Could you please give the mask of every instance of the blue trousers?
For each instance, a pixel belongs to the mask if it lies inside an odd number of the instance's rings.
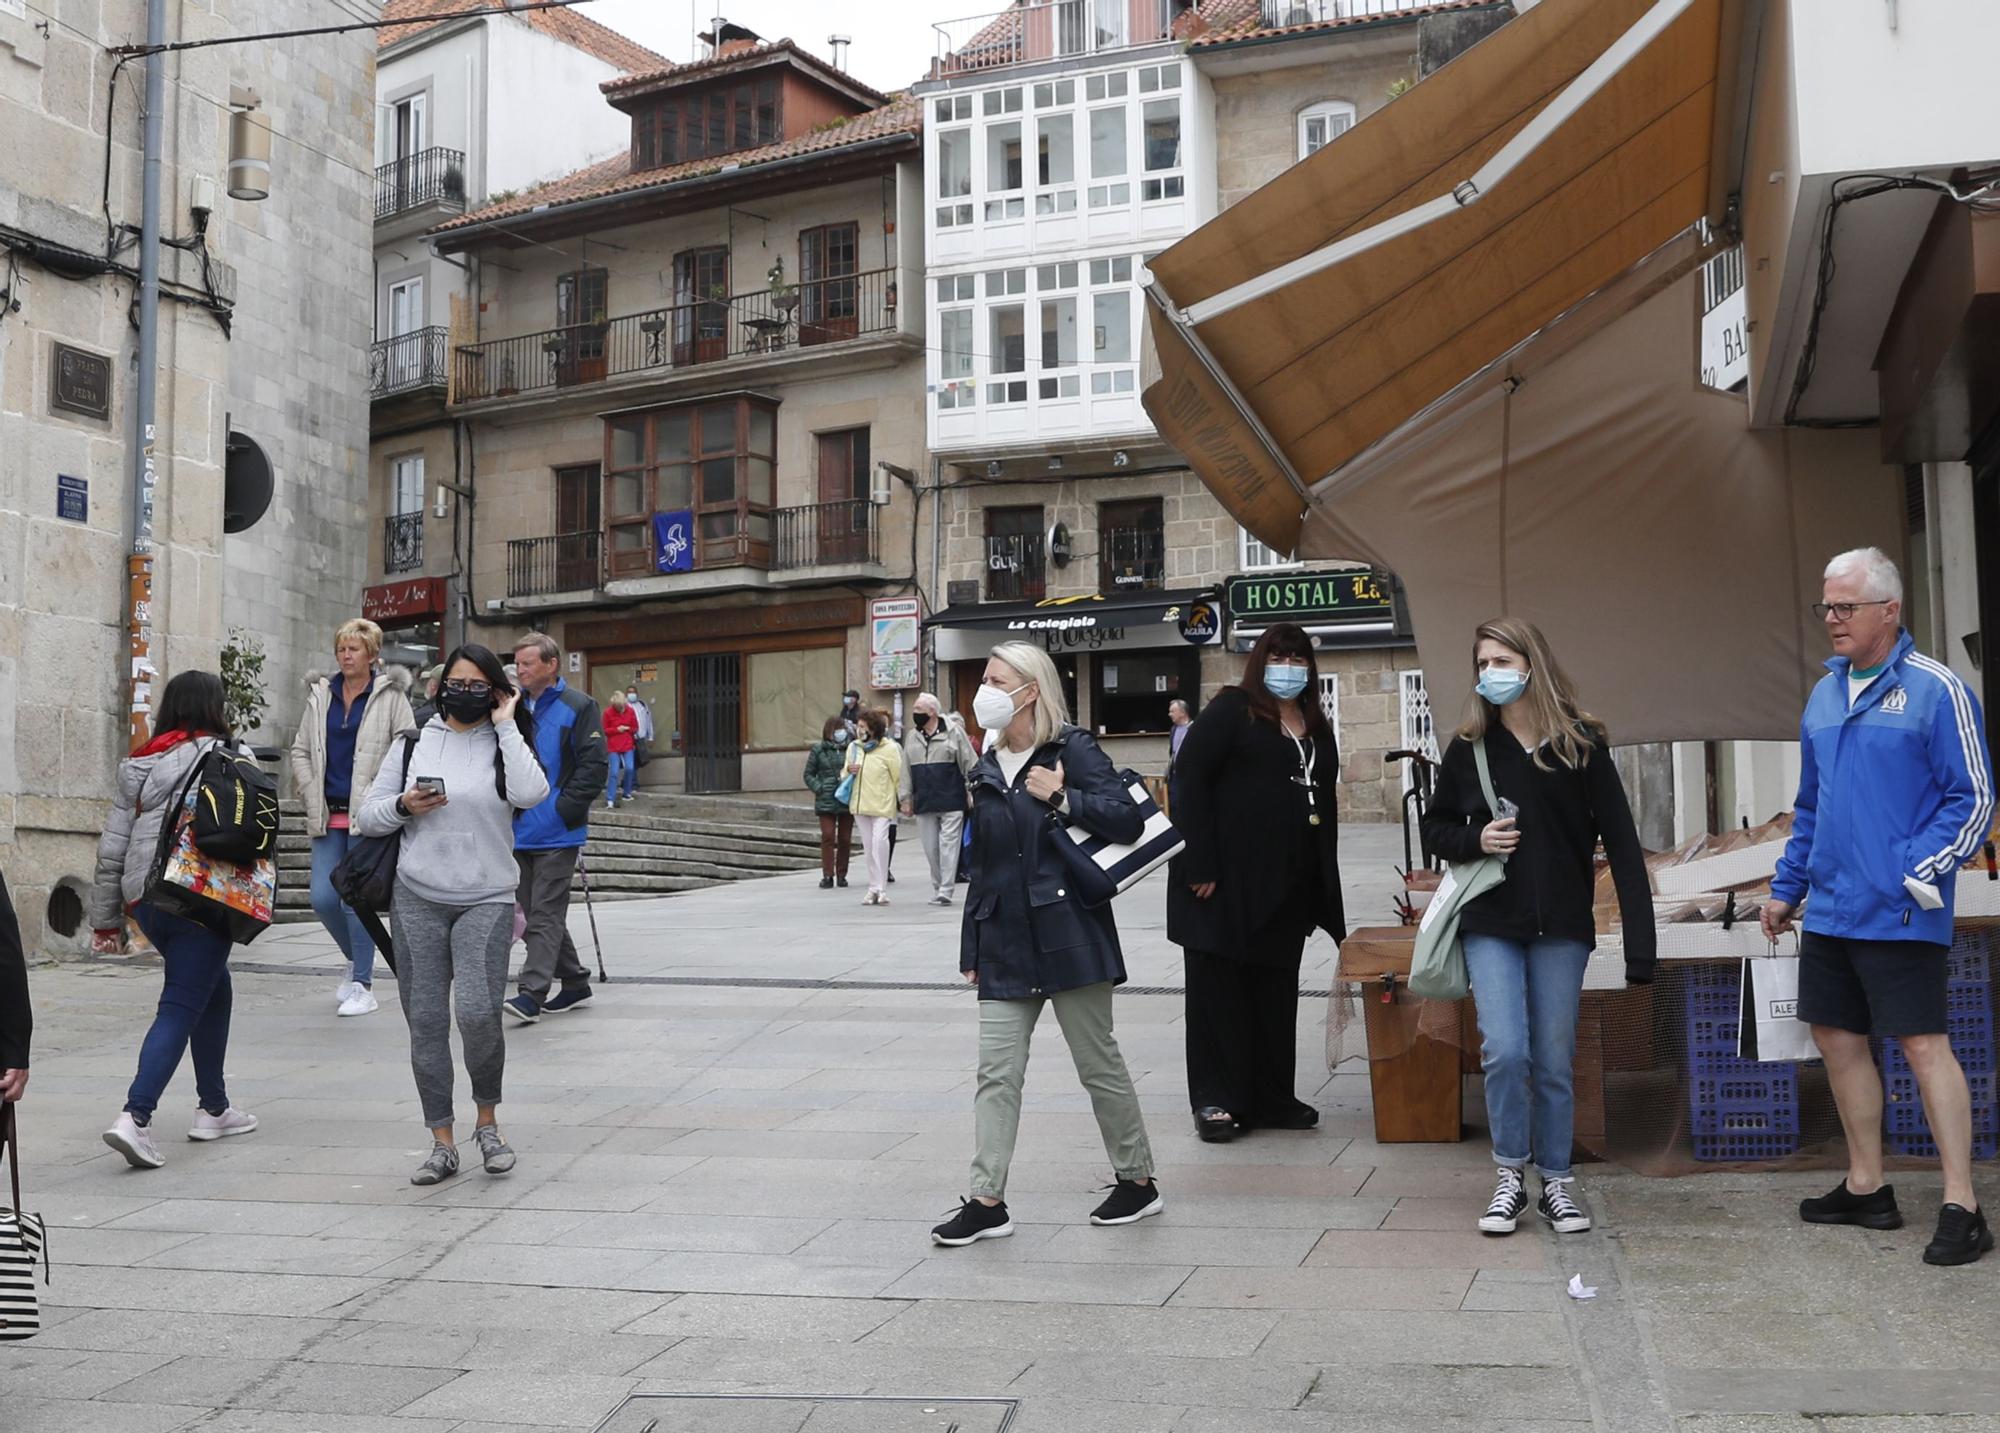
[[[155,1018],[141,1046],[137,1073],[124,1108],[141,1124],[148,1124],[184,1053],[192,1052],[199,1106],[213,1115],[228,1109],[224,1070],[232,1006],[232,988],[227,962],[232,945],[227,936],[193,921],[160,912],[143,903],[134,912],[139,926],[163,957],[164,983]]]
[[[370,986],[376,950],[372,939],[354,911],[342,901],[332,884],[332,874],[349,849],[350,831],[334,830],[312,840],[311,847],[312,860],[310,894],[312,908],[350,963],[351,980]]]
[[[636,782],[635,752],[608,752],[609,764],[607,787],[607,800],[614,802],[622,796],[630,796],[634,794]]]
[[[1468,933],[1463,936],[1463,948],[1480,1025],[1486,1102],[1496,1164],[1523,1169],[1531,1158],[1544,1178],[1569,1177],[1574,1126],[1573,1065],[1581,988],[1591,948],[1581,941],[1541,938],[1528,942]]]

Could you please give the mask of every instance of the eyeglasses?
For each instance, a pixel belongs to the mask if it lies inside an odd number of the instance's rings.
[[[1844,622],[1851,620],[1859,608],[1870,606],[1889,605],[1893,598],[1860,602],[1824,603],[1812,603],[1811,610],[1817,620],[1824,621],[1830,614],[1837,620]]]
[[[456,694],[485,696],[492,694],[493,688],[489,682],[452,679],[444,682],[442,690]]]

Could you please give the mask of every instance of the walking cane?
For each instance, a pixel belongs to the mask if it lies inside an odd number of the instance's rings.
[[[580,877],[598,965],[598,975],[600,983],[608,983],[609,978],[604,965],[601,942],[596,925],[586,865],[580,852],[576,868]]]

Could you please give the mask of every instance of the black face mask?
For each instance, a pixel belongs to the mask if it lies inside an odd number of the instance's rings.
[[[933,719],[928,713],[918,713],[913,720],[920,731],[928,732],[932,724]]]
[[[448,718],[466,724],[474,724],[490,716],[493,706],[493,696],[489,693],[464,693],[447,691],[440,695],[439,707]]]

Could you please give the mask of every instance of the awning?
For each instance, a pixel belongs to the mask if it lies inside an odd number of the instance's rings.
[[[1722,197],[1710,183],[1724,14],[1734,0],[1543,0],[1349,132],[1152,260],[1150,329],[1162,377],[1145,394],[1146,409],[1241,522],[1275,551],[1295,551],[1310,487],[1703,216],[1719,220]]]
[[[943,662],[984,658],[994,644],[1007,640],[1037,640],[1053,651],[1209,645],[1220,639],[1220,602],[1212,587],[1174,590],[1136,590],[1025,602],[960,604],[937,612],[923,624],[934,633],[936,657]]]

